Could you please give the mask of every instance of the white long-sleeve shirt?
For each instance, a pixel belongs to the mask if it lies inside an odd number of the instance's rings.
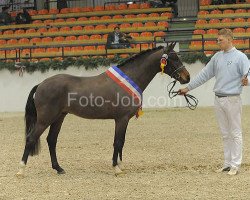
[[[241,81],[242,77],[248,73],[248,81],[249,79],[248,86],[250,81],[250,75],[248,71],[250,67],[250,63],[249,60],[245,54],[233,47],[232,49],[226,52],[224,51],[217,52],[211,59],[209,63],[197,74],[195,78],[191,80],[187,87],[190,91],[201,85],[213,77],[215,77],[216,81],[213,90],[216,95],[227,96],[233,95],[237,95],[241,94],[243,86],[241,86]]]

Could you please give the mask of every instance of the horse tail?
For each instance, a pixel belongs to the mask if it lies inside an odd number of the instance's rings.
[[[25,109],[25,126],[26,124],[25,133],[26,139],[27,137],[33,130],[37,121],[37,113],[34,101],[34,97],[33,97],[37,89],[38,85],[35,85],[30,92],[29,96],[28,97]],[[38,155],[40,148],[40,139],[38,139],[35,145],[32,146],[30,150],[30,154],[31,156],[36,155]]]

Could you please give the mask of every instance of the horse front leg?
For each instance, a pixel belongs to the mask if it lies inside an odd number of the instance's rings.
[[[113,159],[113,166],[115,170],[115,175],[118,175],[123,173],[122,169],[118,166],[118,155],[119,153],[120,161],[122,161],[122,152],[125,141],[125,136],[127,127],[129,120],[128,116],[123,118],[120,118],[115,120],[115,134],[113,148],[114,146]]]

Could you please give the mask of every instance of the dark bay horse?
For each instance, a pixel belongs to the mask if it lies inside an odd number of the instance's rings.
[[[16,176],[23,176],[24,171],[29,155],[36,155],[39,151],[39,139],[43,132],[50,126],[50,129],[47,137],[47,141],[51,158],[52,168],[56,170],[58,174],[62,174],[66,172],[60,166],[57,160],[56,151],[56,146],[58,135],[65,117],[69,113],[85,118],[92,119],[115,119],[115,133],[113,147],[114,147],[113,156],[113,164],[116,174],[123,173],[118,164],[118,154],[121,162],[122,160],[122,150],[124,145],[127,126],[129,121],[138,111],[141,106],[141,99],[136,98],[123,88],[119,81],[117,82],[109,76],[107,71],[97,76],[89,77],[78,77],[64,74],[56,75],[45,80],[41,83],[33,88],[30,93],[27,102],[25,110],[26,132],[26,143],[22,159],[20,165],[20,169]],[[143,92],[155,75],[161,71],[169,75],[177,80],[182,84],[188,83],[190,79],[190,75],[183,65],[176,53],[173,49],[176,44],[171,44],[168,48],[160,47],[145,51],[140,53],[118,65],[116,68],[130,78],[131,85],[134,85],[137,90]]]

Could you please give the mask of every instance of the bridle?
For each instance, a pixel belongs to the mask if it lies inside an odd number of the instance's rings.
[[[163,54],[160,62],[161,64],[162,73],[163,73],[165,68],[168,64],[167,59],[168,61],[169,55],[170,54],[172,53],[170,51],[168,54],[166,53]],[[183,65],[182,65],[180,66],[171,73],[170,76],[171,78],[178,79],[180,78],[180,74],[179,72],[184,68],[186,67]]]
[[[188,108],[192,110],[193,110],[197,107],[198,103],[199,102],[197,98],[192,95],[188,94],[185,94],[183,95],[186,101],[187,105]],[[169,96],[170,100],[171,99],[180,94],[179,93],[178,91],[173,91],[174,87],[176,84],[177,80],[175,80],[171,82],[167,85],[167,89]]]
[[[174,98],[175,96],[179,95],[179,92],[177,91],[173,91],[174,87],[175,86],[177,81],[180,77],[180,73],[179,72],[186,66],[182,65],[176,69],[171,73],[170,77],[175,79],[175,80],[171,82],[167,85],[167,89],[169,96],[170,99]],[[188,108],[192,110],[193,110],[197,107],[198,103],[198,99],[195,97],[189,94],[185,94],[183,95],[187,103]],[[164,53],[162,56],[160,63],[161,64],[160,66],[163,74],[165,67],[166,67],[168,62],[167,61],[169,57],[168,54]]]

